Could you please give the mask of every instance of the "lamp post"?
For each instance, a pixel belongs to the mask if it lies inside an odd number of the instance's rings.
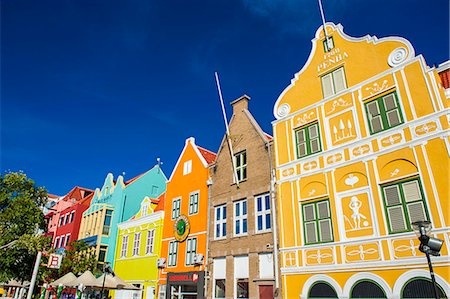
[[[435,279],[435,277],[432,266],[430,255],[439,256],[443,244],[443,240],[431,237],[429,235],[431,231],[431,221],[417,221],[412,223],[412,225],[420,241],[419,250],[425,254],[427,259],[429,269],[432,282],[432,286],[435,299],[439,299],[439,293]]]

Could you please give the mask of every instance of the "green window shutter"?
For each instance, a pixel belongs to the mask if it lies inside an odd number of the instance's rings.
[[[409,214],[410,221],[411,223],[417,221],[423,221],[427,220],[427,219],[423,203],[422,201],[418,201],[418,202],[407,204],[408,216]]]
[[[383,102],[386,113],[386,116],[389,127],[393,127],[401,123],[402,122],[398,108],[396,99],[394,93],[392,93],[382,98]]]
[[[302,205],[303,214],[305,241],[306,244],[310,244],[333,241],[333,237],[331,217],[331,213],[328,200],[324,200],[315,202]]]
[[[319,219],[328,218],[330,218],[330,213],[329,208],[328,201],[317,202],[317,207]]]
[[[319,133],[318,130],[318,124],[313,124],[315,125],[310,126],[308,132],[309,130],[309,135],[310,143],[311,153],[315,153],[320,151]]]

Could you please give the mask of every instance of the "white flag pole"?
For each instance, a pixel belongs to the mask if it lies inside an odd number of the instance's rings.
[[[219,73],[215,72],[215,77],[219,95],[222,111],[223,116],[226,129],[226,133],[227,139],[228,144],[231,155],[232,164],[233,170],[233,176],[236,184],[239,189],[239,181],[237,175],[236,166],[236,162],[234,156],[234,154],[230,137],[228,122],[224,105],[223,100],[218,74]]]

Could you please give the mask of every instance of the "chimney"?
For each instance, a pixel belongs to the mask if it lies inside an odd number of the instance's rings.
[[[230,103],[232,105],[233,109],[233,115],[246,109],[248,110],[248,102],[250,99],[250,97],[249,96],[244,94],[242,96]]]

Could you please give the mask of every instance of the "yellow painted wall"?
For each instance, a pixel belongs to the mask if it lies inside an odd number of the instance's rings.
[[[433,223],[434,236],[445,240],[441,258],[433,258],[439,283],[446,289],[450,288],[448,255],[449,239],[449,188],[450,152],[448,111],[443,110],[448,104],[434,69],[427,68],[423,57],[415,55],[412,45],[405,39],[394,37],[378,39],[374,37],[352,38],[344,33],[341,25],[327,24],[327,34],[333,38],[335,48],[325,53],[323,29],[319,28],[312,42],[312,51],[307,62],[279,97],[273,109],[276,119],[273,123],[276,154],[277,197],[280,226],[280,252],[283,298],[307,298],[309,289],[316,281],[332,281],[340,296],[348,296],[352,286],[361,278],[358,273],[364,273],[366,277],[380,283],[389,295],[399,296],[402,284],[415,277],[428,277],[425,256],[418,249],[419,242],[413,231],[391,232],[383,191],[385,186],[413,180],[421,186],[427,218]],[[331,242],[306,244],[303,205],[322,200],[329,200],[333,237]],[[366,104],[393,92],[397,95],[395,104],[400,114],[401,124],[371,134]],[[320,138],[320,152],[297,158],[296,129],[307,127],[318,122]],[[322,91],[322,77],[340,67],[344,67],[346,89],[324,98]]]

